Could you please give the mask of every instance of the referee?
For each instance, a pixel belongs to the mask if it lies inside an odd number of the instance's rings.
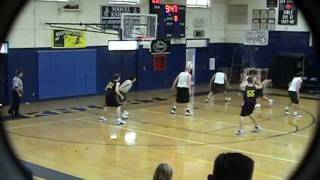
[[[20,115],[19,111],[21,99],[23,95],[23,83],[21,79],[23,76],[23,71],[17,69],[15,77],[13,78],[12,85],[12,98],[13,102],[9,110],[8,111],[9,114],[16,116],[16,117]]]

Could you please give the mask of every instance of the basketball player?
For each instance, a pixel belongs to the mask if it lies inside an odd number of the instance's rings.
[[[106,108],[109,107],[115,107],[117,112],[117,117],[116,124],[119,125],[125,124],[126,122],[121,119],[121,105],[119,101],[119,97],[122,101],[124,98],[122,94],[121,94],[119,90],[120,82],[120,75],[118,74],[114,74],[112,77],[112,79],[107,85],[105,89],[106,93],[105,96],[105,100]],[[106,117],[102,116],[100,117],[100,121],[105,121],[107,120]]]
[[[231,98],[227,96],[226,85],[229,86],[230,86],[228,81],[227,79],[227,75],[223,72],[216,72],[212,77],[209,83],[209,86],[211,90],[207,96],[205,100],[206,103],[209,102],[209,101],[213,94],[215,94],[223,91],[224,93],[224,97],[226,102],[231,100]]]
[[[303,81],[302,78],[302,73],[298,73],[289,84],[289,86],[288,93],[291,101],[284,109],[286,115],[290,115],[289,109],[292,105],[293,107],[293,116],[300,118],[304,117],[300,114],[298,114],[298,110],[300,94],[299,93]]]
[[[190,72],[191,70],[192,69],[187,67],[184,72],[181,72],[176,78],[173,83],[172,88],[173,89],[177,87],[176,101],[175,101],[171,111],[171,114],[176,114],[176,112],[177,106],[176,108],[177,103],[183,104],[187,104],[186,112],[185,115],[188,116],[192,116],[193,114],[190,110],[190,103],[191,85],[191,77],[192,79]]]
[[[271,79],[265,79],[265,80],[261,82],[261,78],[257,76],[255,76],[254,80],[257,85],[261,86],[261,88],[257,88],[256,93],[257,98],[260,98],[265,100],[268,101],[270,106],[272,106],[274,101],[273,99],[269,98],[268,97],[264,95],[264,89],[269,86],[270,86],[271,82]],[[256,108],[261,108],[261,104],[260,103],[256,103]]]
[[[236,135],[241,135],[244,133],[243,124],[245,117],[249,117],[254,124],[255,126],[254,132],[258,132],[262,129],[261,128],[255,119],[252,115],[253,112],[255,108],[256,100],[256,90],[257,88],[261,88],[261,86],[257,85],[254,84],[254,80],[253,77],[249,76],[247,79],[247,83],[245,85],[244,98],[243,96],[244,101],[241,112],[240,117],[239,124],[239,128],[236,132]]]
[[[131,88],[133,84],[134,83],[136,82],[136,78],[135,77],[131,77],[131,78],[125,81],[120,85],[119,89],[121,94],[123,95],[124,99],[122,100],[121,101],[122,104],[121,107],[122,118],[124,119],[128,119],[129,114],[126,110],[125,112],[125,108],[127,105],[127,94],[128,92]]]

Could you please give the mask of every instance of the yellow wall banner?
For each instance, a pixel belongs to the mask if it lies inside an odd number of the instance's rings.
[[[82,48],[86,47],[86,33],[82,31],[76,31],[66,30],[54,29],[53,32],[53,36],[52,47],[55,48]]]

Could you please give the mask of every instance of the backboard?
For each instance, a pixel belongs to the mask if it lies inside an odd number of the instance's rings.
[[[157,15],[153,14],[139,14],[127,13],[123,13],[121,19],[122,39],[123,40],[153,40],[157,38]]]

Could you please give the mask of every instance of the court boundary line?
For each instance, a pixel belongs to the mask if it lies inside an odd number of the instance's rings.
[[[295,163],[295,164],[298,163],[297,161],[283,158],[279,158],[263,154],[255,153],[253,152],[240,150],[233,148],[226,147],[215,145],[210,144],[203,142],[192,140],[175,137],[165,135],[154,133],[148,131],[138,130],[132,128],[128,128],[123,126],[115,126],[122,129],[133,131],[136,131],[140,133],[145,134],[156,136],[179,141],[184,141],[190,143],[201,145],[205,145],[210,147],[214,147],[231,151],[240,152],[247,154],[249,154],[266,158],[278,160],[286,162]],[[108,124],[101,124],[97,122],[93,121],[83,120],[78,120],[80,121],[92,123],[101,125],[106,126],[111,126]]]
[[[221,124],[232,125],[233,127],[238,124],[233,123],[229,122],[215,121],[211,121],[207,119],[202,118],[198,118],[198,117],[195,119],[199,119],[199,120],[208,122],[212,123]],[[165,114],[166,114],[168,113],[153,111],[149,109],[155,108],[153,107],[149,107],[151,108],[138,109],[135,111],[140,111],[152,113]],[[296,134],[289,134],[289,135],[301,137],[306,138],[311,138],[311,136]],[[285,133],[289,133],[285,131],[280,131],[269,129],[262,129],[265,130],[272,132]],[[185,117],[184,115],[176,114],[173,116]],[[171,106],[169,105],[160,105],[163,106]],[[274,120],[269,120],[275,122],[277,122]],[[261,113],[265,115],[267,113]],[[199,111],[203,111],[205,110],[201,110]],[[312,120],[312,115],[311,118]],[[251,123],[246,123],[249,124]],[[221,111],[220,113],[222,113]],[[168,114],[169,115],[169,112]]]

